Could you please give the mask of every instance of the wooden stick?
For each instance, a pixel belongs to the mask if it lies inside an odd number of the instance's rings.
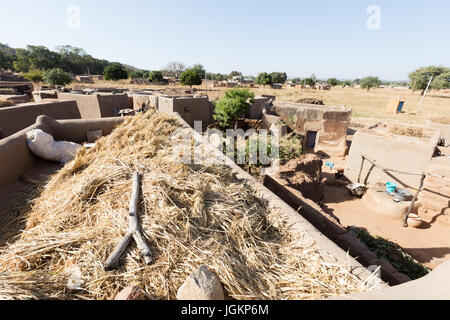
[[[423,174],[421,179],[420,186],[415,195],[406,214],[404,214],[403,219],[403,225],[405,228],[408,227],[408,223],[407,222],[410,214],[419,195],[422,190],[425,178],[427,177],[425,176],[427,175]]]
[[[151,251],[147,245],[145,240],[139,227],[137,212],[138,203],[140,186],[140,174],[136,171],[133,175],[133,186],[129,209],[129,228],[124,238],[117,247],[114,251],[109,257],[105,265],[105,270],[110,270],[114,268],[130,243],[131,238],[134,239],[147,265],[152,262]]]

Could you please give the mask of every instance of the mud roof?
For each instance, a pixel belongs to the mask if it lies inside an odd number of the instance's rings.
[[[322,111],[344,112],[348,112],[352,110],[351,109],[344,106],[339,106],[319,105],[311,104],[299,103],[291,102],[275,101],[274,103],[273,101],[273,106],[278,107],[285,107],[303,109],[310,109]]]

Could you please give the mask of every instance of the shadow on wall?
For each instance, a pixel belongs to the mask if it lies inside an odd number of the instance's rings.
[[[81,119],[81,115],[77,103],[74,101],[62,101],[64,102],[40,103],[35,103],[3,108],[0,109],[0,130],[2,135],[0,139],[5,138],[17,132],[34,124],[38,116],[43,115],[49,116],[55,119],[61,120],[64,119]]]

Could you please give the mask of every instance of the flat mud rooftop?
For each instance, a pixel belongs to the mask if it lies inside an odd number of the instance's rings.
[[[206,264],[217,276],[223,286],[227,299],[318,299],[366,291],[370,287],[365,281],[370,274],[366,271],[355,273],[361,266],[343,252],[278,199],[276,205],[259,196],[251,184],[239,179],[229,166],[211,164],[199,165],[173,164],[174,145],[193,130],[173,116],[148,112],[127,120],[109,135],[99,140],[95,148],[88,150],[82,149],[74,160],[54,174],[58,167],[43,163],[18,184],[26,183],[30,191],[13,200],[17,209],[13,217],[15,232],[12,224],[2,232],[4,240],[0,249],[0,297],[6,299],[113,299],[120,290],[131,285],[138,285],[148,294],[156,299],[175,299],[177,290],[191,273]],[[132,244],[116,270],[105,271],[105,261],[125,234],[128,227],[128,206],[131,193],[131,176],[136,169],[142,174],[142,188],[138,211],[140,223],[153,256],[153,264],[145,265],[136,247]],[[44,181],[51,174],[49,182],[40,190],[36,176]],[[293,227],[288,226],[286,212],[297,220]]]

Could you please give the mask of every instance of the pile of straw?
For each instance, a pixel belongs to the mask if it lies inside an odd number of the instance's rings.
[[[175,117],[151,112],[128,119],[110,135],[99,140],[94,149],[81,149],[75,160],[67,164],[60,172],[53,176],[39,198],[34,200],[29,211],[24,213],[26,228],[20,236],[0,250],[0,299],[112,299],[125,286],[138,285],[156,299],[175,299],[177,290],[191,273],[204,264],[217,274],[229,299],[320,299],[332,295],[361,291],[367,289],[361,281],[341,267],[325,263],[314,247],[304,247],[289,235],[278,217],[245,185],[234,177],[228,167],[175,164],[171,160],[175,141],[172,135],[181,125]],[[128,226],[128,206],[131,194],[131,176],[136,169],[143,174],[139,215],[140,223],[155,260],[146,267],[133,241],[116,271],[104,271],[104,263],[125,234]]]

